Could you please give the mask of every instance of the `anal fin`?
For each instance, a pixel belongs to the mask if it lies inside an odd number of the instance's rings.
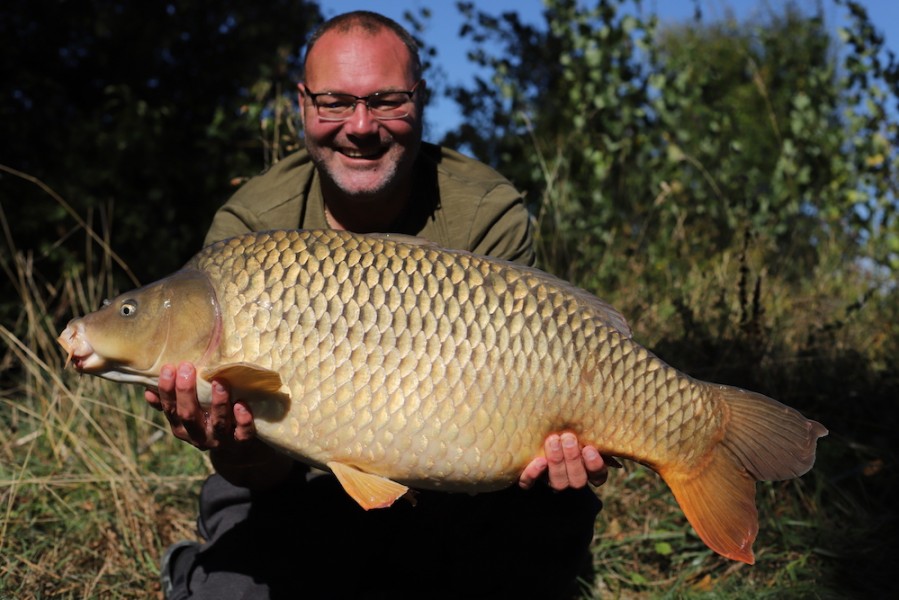
[[[399,498],[410,491],[408,487],[381,476],[366,473],[352,466],[336,461],[326,463],[328,467],[333,472],[344,489],[360,506],[366,510],[389,507]]]

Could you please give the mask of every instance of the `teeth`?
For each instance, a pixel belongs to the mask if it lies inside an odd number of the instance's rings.
[[[380,149],[373,152],[364,152],[356,150],[345,149],[340,151],[345,155],[351,158],[370,158],[378,156],[380,153]]]

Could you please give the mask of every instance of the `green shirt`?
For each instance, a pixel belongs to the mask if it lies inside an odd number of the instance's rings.
[[[402,233],[421,237],[447,248],[460,249],[533,266],[535,259],[530,218],[521,195],[508,180],[486,165],[452,150],[423,142],[414,170],[413,194],[409,211],[385,233]],[[327,228],[319,175],[306,151],[302,150],[289,156],[243,186],[217,212],[205,239],[206,244],[247,232],[287,228],[320,229]]]

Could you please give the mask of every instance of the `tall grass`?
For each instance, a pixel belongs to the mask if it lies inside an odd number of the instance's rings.
[[[582,598],[856,598],[884,596],[892,589],[892,545],[897,533],[896,423],[899,386],[894,366],[899,355],[899,306],[894,286],[873,283],[867,272],[841,262],[839,248],[827,249],[819,270],[802,282],[781,281],[773,265],[765,265],[751,243],[715,258],[713,269],[697,269],[665,290],[641,288],[639,261],[628,266],[632,284],[606,295],[630,317],[637,338],[678,367],[702,378],[754,388],[796,407],[826,425],[832,433],[820,441],[817,466],[801,480],[758,485],[760,528],[754,567],[732,562],[713,554],[694,534],[664,484],[650,471],[628,463],[598,491],[606,506],[597,522],[592,575],[584,580]],[[142,399],[141,390],[80,376],[64,367],[65,357],[54,340],[69,317],[90,311],[109,295],[114,263],[101,235],[84,236],[92,260],[49,282],[37,268],[33,251],[16,248],[8,234],[0,260],[5,280],[16,291],[19,311],[0,325],[0,598],[147,598],[158,594],[158,562],[163,550],[171,541],[194,537],[195,496],[209,469],[204,455],[172,437],[162,419]]]
[[[148,598],[158,587],[158,562],[162,549],[174,539],[193,537],[194,490],[208,471],[201,453],[175,440],[143,400],[141,391],[90,377],[80,377],[71,369],[64,369],[65,357],[55,340],[67,318],[94,310],[109,291],[110,253],[94,239],[88,238],[98,267],[90,271],[81,264],[56,281],[46,281],[35,266],[34,252],[16,249],[9,234],[1,257],[3,274],[18,296],[19,315],[0,326],[0,510],[0,598]]]

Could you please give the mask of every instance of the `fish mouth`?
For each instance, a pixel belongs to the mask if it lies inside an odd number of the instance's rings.
[[[78,372],[90,372],[98,370],[102,362],[96,353],[92,353],[86,356],[83,356],[72,354],[69,361]]]
[[[79,372],[88,372],[99,369],[103,364],[102,358],[96,353],[86,337],[82,322],[72,321],[65,329],[56,340],[67,354],[65,368],[70,364]]]

